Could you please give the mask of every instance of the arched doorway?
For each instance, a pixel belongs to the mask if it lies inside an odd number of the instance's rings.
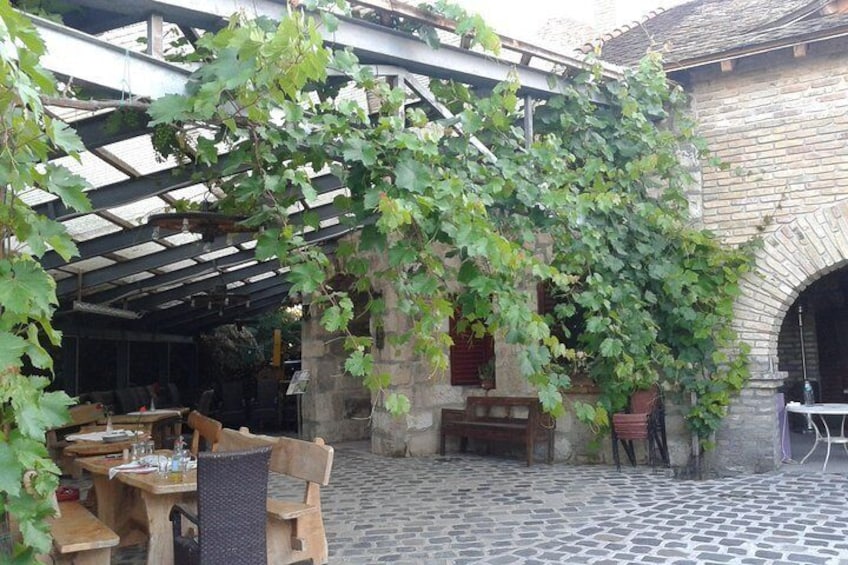
[[[823,369],[829,376],[820,380],[827,388],[827,399],[846,398],[842,381],[843,367],[848,369],[848,323],[843,323],[839,316],[848,312],[836,307],[846,275],[841,272],[848,263],[848,202],[841,202],[830,207],[817,209],[780,227],[765,237],[757,256],[755,269],[741,284],[741,294],[736,303],[735,327],[741,339],[750,346],[751,380],[734,403],[718,437],[714,464],[724,471],[761,471],[776,468],[782,459],[779,408],[775,402],[775,394],[785,388],[788,397],[792,394],[791,384],[802,379],[797,309],[800,304],[805,308],[803,315],[808,375],[818,381]],[[827,369],[819,362],[823,357],[820,347],[840,350],[839,356],[829,355]],[[830,334],[826,344],[817,339],[820,331]],[[838,335],[834,327],[842,328]]]

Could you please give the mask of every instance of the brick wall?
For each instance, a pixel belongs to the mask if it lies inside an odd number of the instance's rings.
[[[763,244],[757,255],[756,268],[742,284],[742,294],[737,302],[735,326],[742,339],[751,346],[752,380],[744,393],[735,401],[717,439],[718,448],[711,456],[711,464],[723,471],[764,471],[779,464],[780,454],[774,393],[789,375],[792,381],[800,378],[796,300],[814,282],[848,263],[848,155],[845,150],[848,139],[848,82],[843,75],[848,62],[846,41],[811,45],[805,58],[793,58],[791,49],[737,61],[735,70],[722,74],[716,64],[685,77],[693,97],[692,109],[714,154],[731,166],[727,172],[705,166],[702,171],[700,192],[692,192],[702,225],[718,234],[727,243],[738,244],[761,235]],[[806,314],[805,336],[809,374],[815,378],[817,367],[814,315]]]
[[[848,62],[848,54],[829,54],[813,44],[805,58],[793,59],[790,52],[740,60],[733,72],[721,73],[713,68],[692,76],[693,107],[700,126],[700,131],[708,140],[716,156],[736,167],[745,169],[741,176],[735,172],[706,168],[703,172],[703,220],[705,227],[716,231],[732,243],[739,243],[755,236],[768,217],[774,222],[765,228],[766,234],[814,209],[834,203],[848,196],[848,160],[845,151],[848,134],[848,80],[843,72]]]

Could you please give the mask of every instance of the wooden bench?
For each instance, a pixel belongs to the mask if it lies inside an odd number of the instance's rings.
[[[58,564],[91,565],[109,565],[111,560],[111,548],[119,544],[119,536],[85,508],[77,501],[71,501],[58,503],[60,515],[48,519],[53,538],[54,562]]]
[[[547,462],[552,464],[554,441],[555,419],[544,413],[538,399],[525,397],[472,396],[466,399],[465,409],[442,408],[440,454],[445,455],[445,443],[448,436],[460,437],[460,451],[466,450],[468,438],[492,443],[524,444],[527,466],[532,465],[536,443],[544,443],[547,447]]]
[[[328,549],[320,499],[320,487],[328,485],[334,456],[333,448],[324,444],[323,439],[317,438],[312,442],[285,437],[274,437],[251,434],[245,427],[237,431],[224,428],[220,435],[219,451],[250,449],[271,443],[273,447],[270,462],[270,471],[304,482],[304,494],[300,500],[287,500],[268,498],[267,503],[267,538],[269,563],[286,564],[298,562],[328,563]]]
[[[73,460],[64,456],[63,451],[69,443],[65,438],[68,434],[79,432],[81,428],[87,424],[94,424],[104,416],[104,410],[101,404],[79,404],[69,408],[69,422],[62,426],[48,430],[46,434],[46,444],[50,457],[60,468],[63,474],[71,474]]]

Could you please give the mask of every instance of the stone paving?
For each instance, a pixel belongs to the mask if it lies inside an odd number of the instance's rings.
[[[841,449],[833,455],[826,474],[821,472],[821,458],[803,466],[785,466],[780,472],[701,481],[674,479],[664,470],[624,467],[620,473],[612,467],[537,464],[528,469],[519,459],[453,454],[415,459],[388,459],[367,453],[367,443],[338,445],[330,486],[321,490],[332,564],[447,564],[612,564],[631,563],[848,564],[848,457]],[[112,562],[133,565],[143,562],[144,548],[129,548],[120,551]],[[288,492],[289,484],[273,478],[270,488],[277,493]]]

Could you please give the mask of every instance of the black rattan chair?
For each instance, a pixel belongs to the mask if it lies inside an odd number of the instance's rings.
[[[265,565],[267,561],[266,534],[266,500],[271,446],[246,451],[220,452],[203,452],[198,454],[197,483],[197,516],[180,505],[175,505],[170,513],[174,535],[174,565]],[[182,535],[182,516],[196,525],[198,533],[196,538]]]

